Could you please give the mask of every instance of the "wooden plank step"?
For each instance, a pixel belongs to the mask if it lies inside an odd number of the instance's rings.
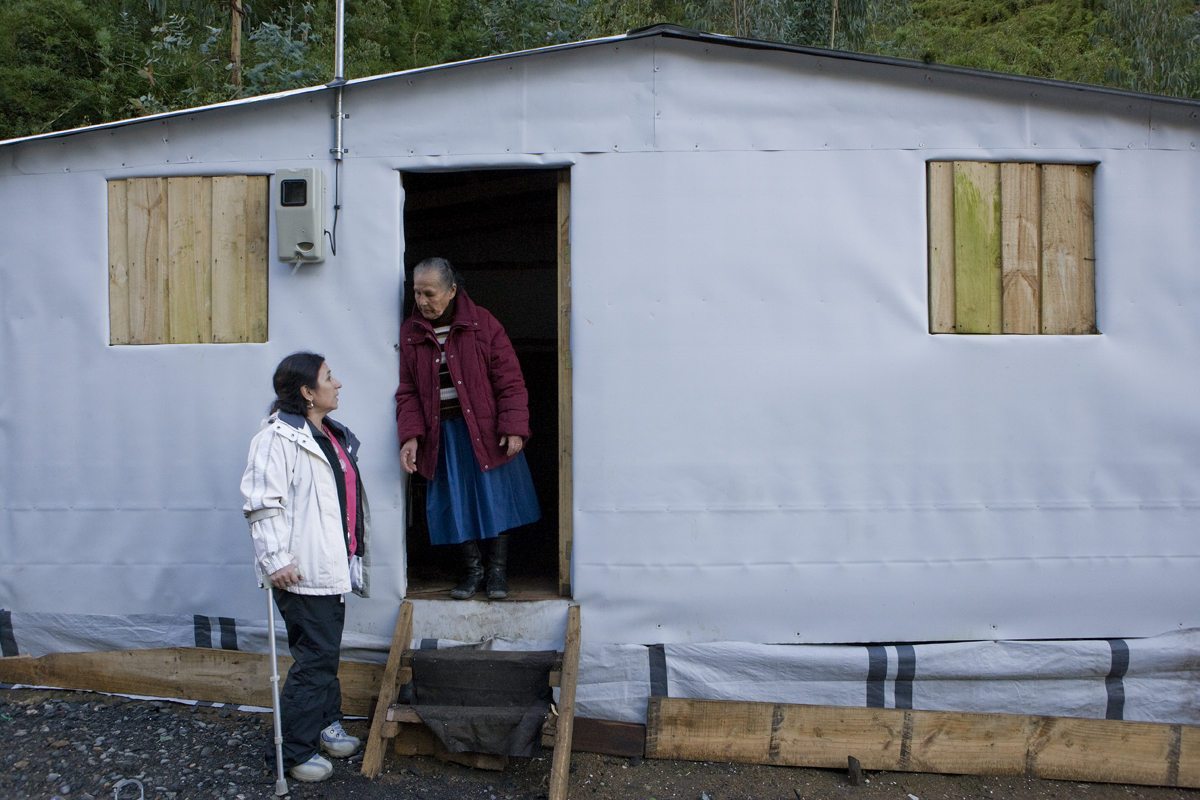
[[[397,722],[423,724],[420,717],[410,706],[397,704],[388,708],[386,719],[390,722]]]
[[[1200,788],[1200,726],[1036,716],[835,707],[650,697],[648,707],[646,757],[651,758],[721,761],[845,769],[849,755],[860,760],[862,769],[961,774],[1018,775],[1051,779]]]

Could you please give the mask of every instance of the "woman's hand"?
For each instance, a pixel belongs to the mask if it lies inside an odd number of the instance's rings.
[[[415,472],[417,468],[416,464],[417,450],[417,439],[414,437],[404,442],[400,451],[402,466],[407,473],[411,474]]]
[[[499,446],[504,448],[507,444],[507,457],[514,457],[523,447],[523,437],[516,435],[507,435],[501,437],[499,441]]]
[[[299,583],[301,579],[300,572],[293,563],[273,573],[269,576],[272,584],[275,588],[285,591],[288,587]]]

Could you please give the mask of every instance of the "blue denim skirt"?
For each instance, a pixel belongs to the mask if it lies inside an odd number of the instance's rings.
[[[511,461],[486,473],[481,470],[472,447],[470,433],[463,418],[440,422],[440,450],[434,479],[428,486],[426,509],[430,540],[433,545],[460,544],[467,541],[493,538],[504,531],[537,521],[541,513],[524,453],[520,453]]]

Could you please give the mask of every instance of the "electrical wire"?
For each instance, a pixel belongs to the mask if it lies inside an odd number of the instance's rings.
[[[329,238],[330,244],[331,254],[336,256],[336,234],[338,219],[338,215],[340,208],[340,172],[341,160],[340,158],[335,161],[335,195],[334,216],[332,230],[324,230],[325,235]]]

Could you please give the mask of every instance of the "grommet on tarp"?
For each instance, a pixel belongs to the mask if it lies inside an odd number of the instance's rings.
[[[136,800],[144,800],[144,788],[141,782],[136,779],[123,779],[114,786],[114,800],[121,800],[121,790],[128,785],[136,786],[140,794]]]

